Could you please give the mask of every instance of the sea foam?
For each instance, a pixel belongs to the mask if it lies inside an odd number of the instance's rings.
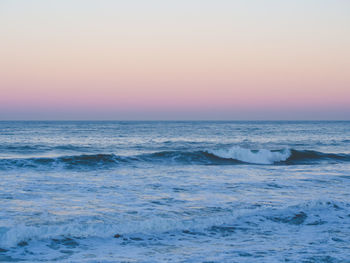
[[[274,151],[265,149],[255,150],[248,149],[237,146],[234,146],[228,149],[210,150],[207,152],[222,158],[239,160],[243,162],[257,164],[272,164],[276,162],[286,161],[291,155],[291,151],[288,149],[278,151]]]

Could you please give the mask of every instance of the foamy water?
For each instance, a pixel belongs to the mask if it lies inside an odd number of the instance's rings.
[[[350,262],[350,122],[0,122],[0,261],[124,262]]]

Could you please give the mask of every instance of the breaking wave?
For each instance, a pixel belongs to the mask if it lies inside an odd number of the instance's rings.
[[[209,152],[221,158],[238,160],[246,163],[261,164],[272,164],[277,162],[286,161],[291,155],[291,151],[287,149],[275,151],[265,149],[257,150],[252,150],[236,146],[226,150],[225,149],[215,150]]]
[[[238,147],[236,146],[231,148],[214,150],[198,151],[165,151],[129,156],[121,156],[113,154],[88,154],[67,156],[53,157],[12,158],[6,158],[0,159],[0,169],[4,170],[20,168],[57,168],[72,169],[97,168],[108,168],[127,164],[144,163],[174,164],[221,165],[250,164],[273,165],[317,164],[321,162],[332,162],[334,163],[350,161],[350,154],[338,153],[326,153],[309,150],[298,150],[292,149],[270,150],[266,149],[254,150]]]

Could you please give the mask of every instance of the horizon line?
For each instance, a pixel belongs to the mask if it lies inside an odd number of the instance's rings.
[[[181,119],[146,119],[142,120],[134,119],[105,119],[101,120],[95,119],[31,119],[27,120],[19,119],[18,120],[14,119],[10,119],[8,120],[4,119],[0,119],[0,122],[56,122],[54,121],[61,122],[75,122],[73,121],[80,122],[339,122],[350,121],[350,119],[333,119],[335,120],[329,119],[284,119],[286,120],[280,119],[234,119],[227,120],[221,119],[217,120],[213,119],[195,119],[191,120]]]

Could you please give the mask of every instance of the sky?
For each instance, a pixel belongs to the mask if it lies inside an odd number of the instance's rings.
[[[296,0],[292,1],[274,0],[126,0],[59,0],[0,0],[0,120],[202,120],[350,120],[350,0]]]

